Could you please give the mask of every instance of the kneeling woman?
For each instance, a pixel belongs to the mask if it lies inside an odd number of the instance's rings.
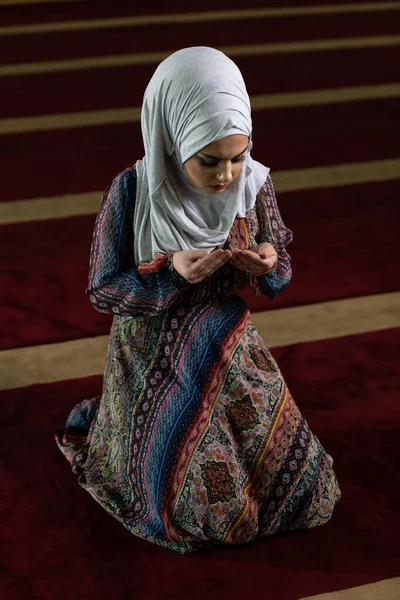
[[[79,483],[109,512],[137,536],[182,553],[220,544],[242,544],[284,531],[316,527],[328,521],[340,494],[331,459],[300,413],[271,354],[252,323],[248,308],[238,292],[249,283],[254,292],[272,298],[291,281],[290,257],[285,250],[293,236],[281,220],[268,168],[251,159],[252,130],[249,98],[239,69],[223,53],[203,46],[178,51],[160,64],[147,87],[141,112],[145,157],[118,175],[103,196],[93,236],[88,294],[96,310],[115,314],[111,331],[102,396],[82,402],[72,410],[65,428],[56,434],[57,443],[78,476]]]

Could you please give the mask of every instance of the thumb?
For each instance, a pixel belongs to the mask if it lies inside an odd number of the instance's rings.
[[[210,250],[206,249],[202,249],[200,250],[193,250],[192,253],[193,258],[198,259],[202,258],[210,254]]]
[[[259,245],[259,255],[263,258],[267,258],[274,254],[275,252],[274,247],[269,243],[265,242]]]

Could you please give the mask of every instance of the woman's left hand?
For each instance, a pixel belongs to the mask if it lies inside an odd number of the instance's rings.
[[[249,250],[232,249],[232,257],[230,261],[233,265],[240,269],[257,276],[265,274],[273,268],[277,261],[277,254],[273,246],[269,243],[264,242],[256,246],[251,247]]]

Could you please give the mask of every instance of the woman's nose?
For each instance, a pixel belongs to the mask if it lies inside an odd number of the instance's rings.
[[[218,179],[220,183],[229,183],[232,179],[232,169],[230,165],[231,164],[228,164],[220,168],[218,176],[217,174],[217,179]]]

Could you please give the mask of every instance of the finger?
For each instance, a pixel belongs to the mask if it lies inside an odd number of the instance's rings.
[[[275,250],[271,249],[273,250],[265,249],[267,250],[261,250],[259,254],[260,257],[264,259],[271,258],[275,256],[276,254]]]
[[[200,269],[201,268],[206,264],[213,261],[219,257],[223,255],[224,251],[220,249],[213,252],[203,256],[193,262],[193,267],[195,267]]]
[[[264,262],[267,261],[275,260],[277,255],[274,253],[270,254],[265,254],[260,255],[260,257]]]
[[[229,258],[224,255],[216,257],[211,260],[205,260],[200,264],[196,270],[196,275],[203,276],[207,276],[213,272],[225,263]]]
[[[263,242],[257,246],[255,247],[259,250],[268,250],[272,249],[275,250],[274,246],[271,243],[267,242]]]
[[[224,251],[220,256],[216,257],[211,261],[205,263],[204,267],[205,268],[201,270],[201,274],[203,274],[203,271],[207,272],[207,276],[222,266],[231,259],[231,255],[230,251]]]
[[[248,259],[244,256],[243,256],[235,260],[235,266],[245,271],[255,275],[260,275],[264,273],[269,269],[268,264],[261,262],[261,264],[255,264],[254,261]]]
[[[237,260],[240,265],[244,267],[251,268],[262,268],[263,266],[263,261],[257,257],[256,259],[243,253],[237,257]]]
[[[255,265],[251,263],[249,263],[243,260],[240,260],[234,265],[238,268],[243,271],[255,274],[262,272],[262,269],[258,266]]]
[[[247,264],[249,262],[247,257],[246,256],[243,252],[244,251],[239,251],[239,252],[232,256],[232,260],[234,260],[239,263],[242,264],[246,263]]]
[[[251,250],[258,254],[258,255],[264,259],[273,257],[277,255],[277,253],[274,247],[269,243],[265,242],[260,244],[260,245],[249,249]]]
[[[218,263],[226,258],[226,251],[220,250],[219,250],[210,254],[209,256],[205,257],[195,265],[198,269],[198,271],[200,271],[211,266],[216,263]],[[230,257],[230,252],[229,255]]]
[[[191,281],[199,282],[205,278],[210,275],[228,261],[231,257],[230,251],[222,251],[217,254],[217,251],[210,256],[204,258],[193,265],[190,275],[191,275]]]
[[[210,250],[206,249],[202,249],[200,250],[194,250],[192,251],[192,255],[194,260],[198,260],[211,254]]]
[[[260,274],[264,273],[270,269],[272,265],[275,261],[270,259],[266,259],[268,260],[258,262],[256,263],[252,261],[250,261],[247,263],[249,271],[256,274]]]
[[[232,258],[231,262],[236,266],[237,266],[241,268],[248,265],[245,259],[240,255],[237,256]]]
[[[249,250],[243,250],[243,257],[247,258],[247,259],[252,261],[255,264],[259,265],[263,265],[263,260],[260,255],[253,252]]]
[[[235,266],[239,266],[241,264],[237,257],[232,257],[230,260],[230,264],[233,264]]]

